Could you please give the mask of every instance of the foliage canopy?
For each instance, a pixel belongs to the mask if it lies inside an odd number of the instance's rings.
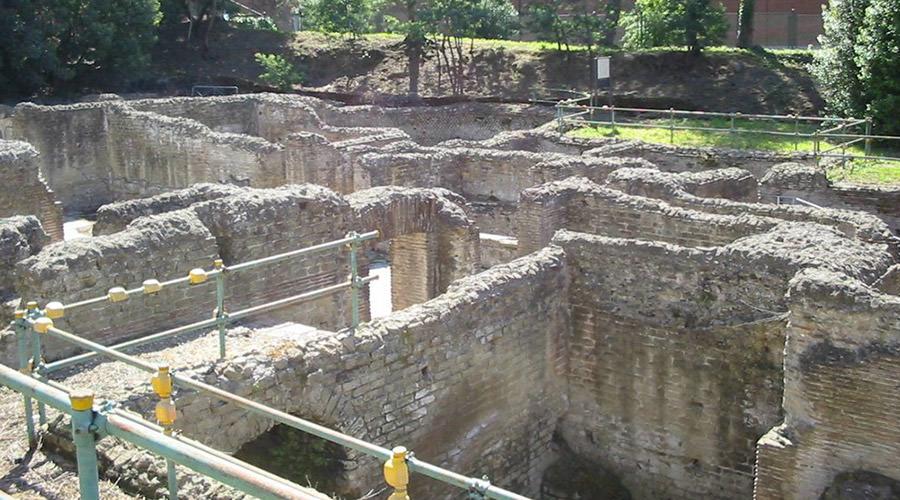
[[[723,6],[710,0],[636,0],[635,9],[622,16],[621,24],[625,30],[623,45],[628,49],[648,48],[666,46],[686,46],[693,52],[698,52],[704,47],[722,44],[728,28]]]
[[[866,116],[874,118],[878,134],[900,134],[900,123],[895,119],[900,110],[900,3],[895,0],[832,0],[823,12],[824,32],[820,37],[821,50],[817,51],[811,69],[821,85],[821,92],[831,112],[844,116]]]
[[[133,77],[145,70],[150,60],[150,51],[156,39],[156,27],[160,19],[158,0],[5,0],[0,9],[0,94],[25,95],[91,78],[108,80],[123,76]]]

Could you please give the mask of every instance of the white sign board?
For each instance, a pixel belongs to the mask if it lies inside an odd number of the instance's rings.
[[[602,80],[610,78],[610,57],[599,57],[596,59],[597,77],[598,80]]]

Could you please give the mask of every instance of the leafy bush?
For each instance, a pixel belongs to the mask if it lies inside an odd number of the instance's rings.
[[[863,90],[862,99],[866,105],[866,115],[874,118],[879,134],[893,134],[900,135],[900,120],[896,119],[900,111],[900,3],[896,0],[872,0],[865,13],[856,48],[856,63],[859,68],[859,79]]]
[[[686,46],[693,52],[698,52],[704,47],[722,44],[728,27],[723,8],[719,3],[712,4],[710,0],[637,0],[633,10],[623,15],[621,23],[625,30],[623,44],[626,48],[633,49],[669,46]]]
[[[264,82],[284,91],[289,90],[295,85],[302,83],[303,77],[301,73],[289,62],[282,56],[275,54],[268,54],[256,53],[254,58],[266,71],[260,75],[260,79]]]
[[[819,37],[821,49],[815,53],[811,70],[821,85],[821,92],[831,112],[843,116],[866,116],[874,118],[878,133],[886,134],[900,134],[900,125],[895,118],[900,111],[900,24],[900,4],[894,0],[832,0],[823,12],[824,34]]]
[[[369,30],[372,13],[372,3],[368,0],[306,0],[303,4],[304,20],[311,29],[332,33],[349,34],[355,38]]]
[[[91,79],[107,83],[114,78],[139,76],[150,63],[150,50],[156,39],[156,27],[160,19],[158,0],[83,0],[76,2],[61,0],[6,0],[0,9],[0,94],[26,94],[63,86],[68,82]]]
[[[228,18],[229,23],[234,26],[241,29],[260,31],[278,31],[277,27],[274,23],[271,18],[259,16],[238,15]]]

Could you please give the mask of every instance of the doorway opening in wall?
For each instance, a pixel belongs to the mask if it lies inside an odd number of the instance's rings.
[[[70,240],[89,237],[93,236],[93,226],[96,221],[96,214],[89,215],[72,215],[64,217],[63,226],[63,230],[64,240]]]
[[[369,284],[369,307],[371,319],[375,319],[387,316],[393,311],[391,274],[391,264],[388,256],[388,252],[377,249],[370,252],[368,256],[369,266],[369,275],[378,277],[379,278]]]

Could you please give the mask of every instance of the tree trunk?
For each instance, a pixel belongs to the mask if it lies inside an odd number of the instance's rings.
[[[614,45],[615,43],[616,32],[620,16],[621,8],[621,0],[607,0],[606,15],[606,23],[603,42],[605,46],[610,47]]]
[[[741,0],[739,8],[738,17],[737,46],[741,48],[749,48],[753,43],[753,34],[754,6],[755,0]]]

